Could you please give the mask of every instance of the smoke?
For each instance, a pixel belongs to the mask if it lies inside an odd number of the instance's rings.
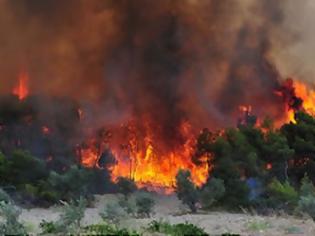
[[[162,0],[158,1],[140,0],[69,0],[65,1],[45,0],[0,0],[0,56],[3,60],[0,65],[2,93],[10,92],[20,68],[26,68],[31,78],[31,92],[57,96],[67,96],[77,99],[88,111],[87,122],[96,126],[121,122],[133,117],[140,127],[149,126],[157,137],[167,137],[167,142],[172,145],[173,140],[182,140],[178,128],[182,120],[189,120],[194,127],[201,128],[205,126],[212,128],[235,124],[239,105],[251,105],[259,116],[281,117],[283,110],[282,101],[273,93],[281,78],[278,67],[282,75],[312,75],[311,55],[304,45],[296,42],[304,35],[303,42],[310,43],[313,36],[305,29],[309,28],[305,22],[312,17],[310,8],[303,19],[299,13],[294,13],[291,18],[292,9],[312,7],[311,0],[304,4],[293,1],[226,0]],[[301,53],[306,50],[307,54],[300,60]],[[298,70],[292,64],[300,65],[305,64]],[[288,27],[294,20],[296,27]]]

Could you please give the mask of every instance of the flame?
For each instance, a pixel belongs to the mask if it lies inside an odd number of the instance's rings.
[[[153,138],[154,137],[147,126],[147,136],[140,140],[135,134],[130,135],[127,145],[122,145],[118,148],[112,145],[111,149],[117,163],[111,167],[112,179],[114,181],[120,176],[131,178],[135,181],[138,187],[144,187],[157,191],[164,189],[164,193],[170,193],[175,185],[175,178],[179,169],[186,169],[191,171],[192,180],[197,186],[201,186],[207,179],[209,171],[208,158],[201,158],[201,164],[197,165],[193,163],[192,158],[194,150],[195,140],[193,133],[192,135],[190,124],[187,122],[183,122],[180,128],[180,132],[185,138],[185,142],[172,150],[164,152],[158,149],[158,141]],[[91,145],[89,148],[81,150],[81,164],[87,167],[92,167],[97,166],[99,154]]]
[[[303,101],[301,110],[302,110],[309,114],[313,116],[315,116],[315,91],[311,87],[304,83],[300,81],[295,80],[294,82],[293,80],[293,85],[296,97],[300,98]],[[294,115],[295,111],[292,109],[290,109],[287,114],[287,122],[297,123],[296,122]]]
[[[49,135],[51,132],[50,128],[46,126],[42,126],[42,133],[45,135]]]
[[[24,100],[29,94],[28,84],[29,78],[28,74],[25,72],[21,72],[19,75],[18,80],[18,84],[13,88],[12,93],[13,95],[17,96],[20,101]]]

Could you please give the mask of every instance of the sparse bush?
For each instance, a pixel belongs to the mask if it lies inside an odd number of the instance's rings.
[[[135,236],[142,235],[135,231],[131,231],[124,228],[120,229],[115,226],[109,225],[110,224],[106,224],[102,223],[104,224],[99,224],[91,225],[84,227],[81,232],[84,235],[104,235],[131,236]]]
[[[176,189],[177,197],[185,204],[190,208],[192,212],[196,212],[196,204],[198,200],[198,192],[195,186],[191,180],[190,178],[191,176],[190,172],[187,170],[179,170],[176,176]]]
[[[70,203],[64,202],[63,201],[64,206],[58,220],[55,222],[49,221],[51,222],[43,221],[42,221],[40,225],[43,234],[48,233],[67,233],[78,234],[80,231],[81,225],[81,221],[84,216],[84,214],[86,207],[86,201],[85,199],[80,197],[81,198],[77,201],[71,201]]]
[[[0,202],[4,202],[7,203],[11,202],[11,198],[7,192],[0,188]]]
[[[136,203],[131,199],[126,199],[123,197],[124,198],[119,198],[118,203],[120,207],[124,209],[127,214],[131,216],[135,216],[137,208]]]
[[[208,235],[203,229],[189,223],[182,223],[171,225],[171,224],[167,222],[153,220],[149,225],[147,229],[150,232],[156,232],[172,236],[192,235]]]
[[[283,184],[276,179],[272,179],[274,180],[269,184],[267,191],[269,196],[268,203],[272,206],[270,207],[287,209],[289,210],[296,205],[298,198],[298,194],[292,186],[287,182],[283,183]]]
[[[301,182],[300,192],[300,196],[307,196],[312,195],[310,196],[315,196],[315,188],[313,184],[310,180],[307,175],[305,175]]]
[[[113,224],[118,225],[122,219],[127,217],[127,213],[118,203],[114,202],[115,203],[110,203],[106,204],[104,208],[99,214],[102,218],[103,220]]]
[[[0,222],[0,235],[22,235],[26,234],[26,230],[22,223],[19,222],[19,217],[22,211],[11,203],[0,202],[0,214],[3,218],[3,222]]]
[[[56,223],[52,221],[48,221],[42,220],[40,223],[40,227],[42,231],[41,234],[52,234],[57,232],[58,231],[57,228]]]
[[[224,181],[220,179],[216,178],[211,178],[206,184],[202,190],[200,196],[201,201],[202,205],[204,208],[208,208],[212,206],[212,205],[223,197],[225,193]]]
[[[315,197],[311,195],[307,195],[309,196],[301,196],[298,202],[298,206],[297,209],[299,212],[308,214],[314,221],[315,219]]]
[[[119,190],[119,192],[123,194],[126,199],[128,198],[131,193],[135,192],[137,188],[135,182],[132,180],[128,178],[123,177],[119,177],[117,180],[116,184]]]
[[[152,213],[155,202],[151,196],[147,193],[143,193],[138,193],[136,196],[136,200],[137,212],[138,216],[143,217],[150,217],[151,212]]]

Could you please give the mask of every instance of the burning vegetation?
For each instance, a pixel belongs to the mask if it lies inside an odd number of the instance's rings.
[[[315,116],[315,92],[311,84],[299,79],[285,79],[272,58],[276,37],[284,31],[285,15],[281,0],[270,4],[265,1],[231,1],[220,0],[204,1],[187,0],[181,1],[110,1],[84,0],[68,1],[30,1],[22,0],[15,4],[5,0],[0,3],[0,23],[12,22],[6,33],[1,32],[1,41],[6,42],[5,55],[12,55],[0,68],[5,76],[12,78],[22,60],[29,70],[21,72],[15,84],[5,83],[0,100],[0,148],[5,156],[11,156],[17,148],[27,150],[40,160],[45,160],[49,169],[61,174],[67,173],[75,163],[82,168],[104,173],[113,183],[120,177],[130,178],[136,182],[137,186],[157,190],[173,191],[177,174],[180,169],[190,170],[192,183],[201,188],[211,177],[227,171],[238,173],[237,179],[247,179],[256,172],[247,167],[254,162],[265,171],[272,172],[277,168],[281,169],[279,179],[286,179],[288,174],[282,170],[301,161],[293,152],[299,149],[297,142],[291,135],[296,126]],[[273,145],[274,141],[284,153],[272,154],[266,146]],[[279,156],[284,159],[284,154],[293,159],[287,165],[274,159]],[[23,36],[23,42],[12,42],[7,39]],[[302,164],[308,162],[309,152],[304,152]],[[252,147],[252,152],[243,151],[243,145]],[[237,165],[230,157],[234,153],[230,150],[235,150]],[[227,170],[220,169],[223,161]],[[232,187],[234,182],[226,182]],[[259,146],[255,141],[264,143]],[[291,32],[286,33],[291,38]],[[20,51],[16,52],[17,45]]]

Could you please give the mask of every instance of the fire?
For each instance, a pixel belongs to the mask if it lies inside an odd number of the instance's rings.
[[[13,95],[17,96],[20,101],[25,99],[29,94],[28,84],[29,78],[28,74],[25,72],[21,72],[19,75],[18,80],[18,84],[13,88],[12,93]]]
[[[303,101],[303,105],[302,103],[303,110],[309,114],[314,116],[315,114],[315,91],[303,83],[298,81],[294,81],[294,86],[296,94],[296,96],[302,99]]]
[[[50,132],[50,128],[46,126],[42,126],[42,133],[45,135],[49,135],[51,131]]]
[[[159,145],[158,140],[155,140],[148,126],[147,135],[143,139],[139,139],[131,130],[135,127],[130,127],[130,134],[128,142],[126,145],[116,145],[112,143],[109,145],[116,160],[116,163],[111,167],[112,179],[114,181],[120,176],[127,177],[133,179],[139,187],[145,187],[157,190],[158,189],[167,189],[169,193],[174,186],[176,175],[179,169],[187,169],[191,171],[193,182],[199,186],[206,182],[209,171],[208,158],[203,158],[201,164],[197,165],[193,163],[192,158],[194,150],[195,139],[191,132],[191,128],[188,122],[183,122],[180,128],[180,132],[185,138],[185,142],[172,150],[164,152],[158,149]],[[81,162],[84,166],[91,167],[98,166],[99,152],[93,148],[93,144],[89,148],[81,150]]]

